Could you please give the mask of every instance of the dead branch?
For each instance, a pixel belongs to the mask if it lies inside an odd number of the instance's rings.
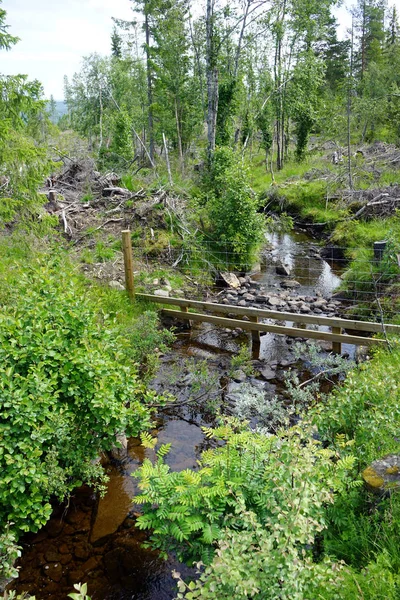
[[[114,187],[107,187],[103,189],[102,193],[104,197],[105,197],[117,195],[128,196],[129,200],[132,196],[132,194],[128,189],[124,188],[118,187],[112,186]]]
[[[64,227],[64,233],[72,235],[72,230],[67,221],[66,214],[65,210],[62,210],[61,215],[63,221]]]

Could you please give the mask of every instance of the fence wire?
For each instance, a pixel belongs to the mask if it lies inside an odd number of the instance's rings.
[[[230,303],[289,312],[300,312],[304,304],[317,314],[332,316],[336,314],[350,319],[383,322],[397,322],[397,315],[400,311],[400,268],[396,258],[382,253],[377,255],[371,250],[334,247],[321,248],[316,244],[280,244],[272,245],[261,251],[257,257],[251,257],[250,248],[240,248],[240,256],[246,258],[241,263],[231,245],[209,240],[193,242],[190,246],[153,248],[138,244],[134,246],[135,267],[147,292],[151,292],[154,278],[152,273],[160,271],[160,265],[164,266],[167,272],[185,277],[193,284],[190,291],[177,288],[177,295],[199,299],[204,298],[204,288],[208,289],[208,299],[215,298],[226,303],[227,296]],[[230,273],[239,278],[240,287],[234,291],[226,285],[220,273]],[[283,300],[280,307],[277,298]],[[176,295],[172,289],[169,296]],[[328,301],[324,306],[323,299]]]

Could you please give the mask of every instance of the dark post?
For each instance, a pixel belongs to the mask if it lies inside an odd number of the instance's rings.
[[[378,262],[382,260],[383,256],[385,250],[387,245],[387,240],[384,240],[380,241],[374,242],[374,247],[373,245],[374,251],[374,260]]]

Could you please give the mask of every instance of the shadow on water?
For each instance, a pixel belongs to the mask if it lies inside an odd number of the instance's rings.
[[[57,506],[48,524],[38,534],[25,536],[20,576],[12,587],[19,593],[24,592],[35,594],[40,599],[54,599],[66,598],[74,583],[88,582],[89,593],[94,600],[170,600],[176,596],[176,585],[171,573],[174,568],[188,575],[193,572],[170,557],[168,561],[162,560],[157,553],[141,547],[148,536],[134,527],[138,508],[132,502],[133,495],[138,492],[136,481],[131,475],[146,457],[154,459],[154,451],[144,449],[138,439],[129,439],[126,453],[120,455],[119,460],[109,460],[105,466],[109,478],[107,492],[103,498],[98,498],[86,487],[76,490],[68,506]],[[180,420],[167,418],[157,424],[158,445],[171,442],[173,447],[166,461],[174,471],[195,467],[198,456],[197,447],[201,447],[204,437],[199,426]]]
[[[88,582],[89,593],[94,600],[170,600],[176,596],[175,582],[171,575],[172,568],[189,575],[190,570],[170,557],[168,561],[161,560],[157,553],[141,548],[147,534],[134,528],[138,507],[132,503],[132,498],[137,491],[137,483],[131,475],[146,457],[153,460],[155,452],[144,449],[138,439],[130,439],[126,452],[121,453],[117,460],[109,460],[104,464],[109,476],[108,490],[104,498],[99,498],[86,487],[76,490],[68,505],[56,506],[52,518],[44,528],[36,534],[28,534],[23,541],[23,554],[20,564],[20,577],[11,587],[19,593],[24,592],[35,594],[40,599],[59,600],[68,596],[75,582]],[[215,389],[211,393],[219,393],[232,355],[238,352],[243,344],[250,347],[249,336],[239,331],[217,329],[210,324],[195,325],[191,332],[180,335],[171,353],[163,359],[154,387],[162,391],[168,388],[179,400],[184,398],[191,384],[181,362],[186,358],[199,361],[205,360],[215,376]],[[340,283],[339,272],[334,264],[329,264],[318,256],[313,241],[302,233],[292,233],[280,236],[274,235],[268,237],[270,248],[267,254],[267,267],[256,278],[268,289],[278,288],[281,280],[276,273],[276,265],[279,260],[291,269],[291,276],[301,283],[299,293],[308,294],[319,292],[328,297]],[[196,468],[200,453],[207,445],[200,425],[212,425],[214,414],[187,406],[178,410],[172,409],[159,416],[154,433],[158,438],[158,445],[171,442],[172,448],[166,460],[172,470]],[[261,337],[260,357],[266,364],[286,366],[291,364],[290,347],[292,342],[281,336],[267,334]],[[264,382],[273,391],[276,387]]]

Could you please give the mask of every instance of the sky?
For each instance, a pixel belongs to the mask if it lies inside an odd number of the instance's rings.
[[[105,55],[110,53],[110,37],[113,25],[111,17],[132,20],[131,0],[3,0],[1,5],[7,13],[7,22],[10,27],[9,32],[22,40],[9,52],[1,51],[0,72],[4,74],[26,73],[30,79],[38,79],[43,84],[46,98],[52,95],[57,100],[63,100],[63,79],[66,74],[70,79],[74,73],[80,69],[82,57],[95,52]],[[343,35],[350,23],[346,8],[342,7],[336,11]],[[400,0],[389,0],[389,5],[395,4],[400,11]],[[350,0],[344,0],[350,6],[356,2]]]
[[[7,52],[1,51],[0,72],[4,74],[27,73],[30,79],[38,79],[43,84],[46,97],[50,98],[51,93],[56,100],[63,100],[63,81],[64,75],[71,77],[80,67],[82,57],[95,52],[105,55],[110,53],[110,37],[113,26],[111,17],[132,20],[131,2],[127,0],[3,0],[1,6],[7,13],[6,22],[10,27],[8,32],[20,38],[20,42]]]

